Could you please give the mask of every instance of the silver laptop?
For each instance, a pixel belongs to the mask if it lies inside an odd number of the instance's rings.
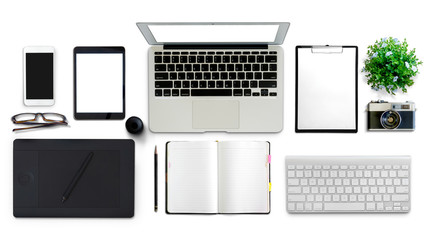
[[[138,27],[151,47],[148,52],[148,69],[149,123],[150,130],[154,132],[207,132],[212,131],[235,132],[280,132],[283,127],[283,108],[284,62],[283,51],[280,46],[283,42],[290,24],[285,22],[249,23],[222,23],[137,23]]]

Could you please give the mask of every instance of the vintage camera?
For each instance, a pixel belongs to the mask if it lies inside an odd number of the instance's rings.
[[[415,104],[412,102],[399,103],[397,102],[388,102],[381,100],[376,101],[371,101],[368,105],[368,130],[402,130],[411,131],[415,130]]]

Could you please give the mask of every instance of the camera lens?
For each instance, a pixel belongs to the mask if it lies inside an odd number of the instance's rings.
[[[382,126],[387,129],[393,129],[397,128],[400,125],[401,119],[399,112],[391,111],[392,110],[384,112],[381,116],[381,120],[380,118],[381,124]]]

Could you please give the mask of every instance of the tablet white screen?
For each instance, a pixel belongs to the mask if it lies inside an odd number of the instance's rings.
[[[123,53],[80,53],[76,55],[76,112],[81,113],[123,113]]]

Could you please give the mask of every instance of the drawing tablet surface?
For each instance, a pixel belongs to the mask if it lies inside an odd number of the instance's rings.
[[[14,217],[132,217],[134,210],[134,142],[130,140],[56,140],[18,139],[14,143]],[[92,152],[93,157],[68,198],[65,202],[62,202],[62,195],[87,156]]]

